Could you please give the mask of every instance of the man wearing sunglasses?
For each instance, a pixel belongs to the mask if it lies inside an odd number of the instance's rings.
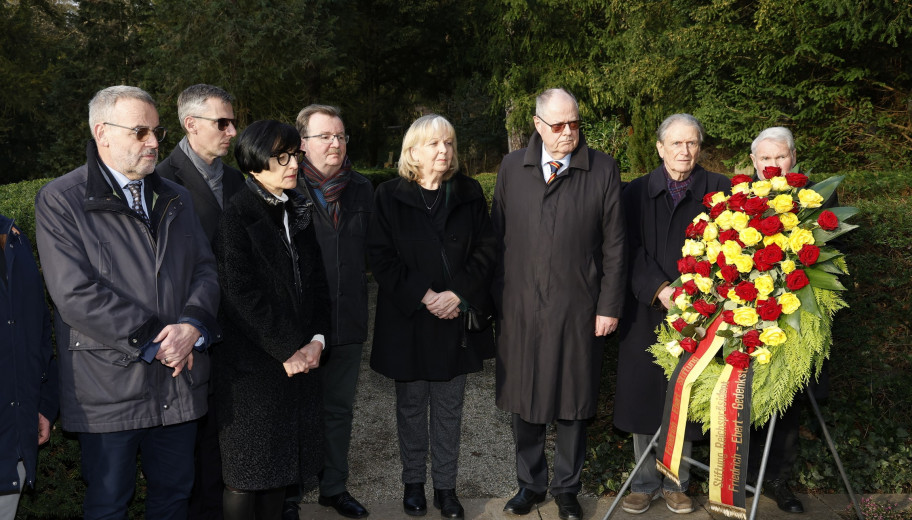
[[[580,132],[579,109],[575,98],[564,89],[548,89],[536,98],[535,130],[527,148],[506,155],[499,170],[492,209],[493,226],[500,242],[501,261],[493,289],[499,312],[496,390],[497,406],[512,414],[519,492],[505,504],[504,512],[524,516],[545,499],[548,491],[554,496],[561,520],[580,520],[583,511],[577,499],[586,451],[586,421],[595,415],[605,338],[616,329],[624,298],[625,278],[625,227],[620,201],[620,175],[615,158],[589,148]],[[551,482],[544,450],[547,425],[556,421],[556,447]]]
[[[222,159],[228,152],[232,141],[238,133],[232,104],[235,98],[219,87],[205,84],[197,84],[187,88],[178,97],[178,117],[186,135],[177,144],[169,156],[156,167],[156,173],[185,187],[190,192],[196,211],[209,242],[214,238],[223,209],[232,196],[244,186],[244,176],[240,171],[223,163]],[[221,461],[212,392],[210,387],[209,413],[199,420],[197,438],[195,482],[191,498],[189,519],[194,520],[222,520],[222,494],[224,487],[221,474]]]
[[[160,141],[166,136],[151,96],[139,88],[120,85],[98,91],[89,104],[89,125],[93,139],[88,142],[86,164],[46,185],[36,197],[36,234],[41,263],[49,293],[55,303],[63,428],[78,435],[81,449],[81,473],[87,483],[83,518],[125,518],[135,487],[137,454],[142,451],[142,469],[147,481],[146,518],[185,519],[194,476],[193,459],[197,420],[206,413],[210,361],[206,348],[221,335],[215,319],[219,298],[215,261],[186,189],[154,173]]]

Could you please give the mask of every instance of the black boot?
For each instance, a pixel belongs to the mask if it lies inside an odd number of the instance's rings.
[[[411,484],[405,484],[403,499],[403,507],[406,514],[410,516],[425,516],[427,508],[426,499],[424,492],[424,483],[413,483]]]
[[[464,510],[458,499],[454,489],[438,489],[434,488],[434,499],[433,503],[436,508],[440,509],[442,517],[449,518],[464,518]]]
[[[803,505],[792,492],[785,479],[774,479],[764,482],[764,491],[769,495],[776,500],[777,505],[780,510],[792,513],[804,513]]]

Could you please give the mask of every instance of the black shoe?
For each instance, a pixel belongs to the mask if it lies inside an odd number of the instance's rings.
[[[464,518],[464,510],[458,499],[454,489],[435,489],[433,503],[434,507],[440,509],[442,517],[449,518]]]
[[[299,513],[300,507],[298,502],[294,501],[285,501],[283,507],[282,520],[299,520]]]
[[[425,516],[427,509],[426,498],[424,492],[424,483],[414,483],[412,484],[405,484],[403,499],[403,507],[406,514],[410,516]]]
[[[789,487],[787,481],[783,479],[768,480],[764,484],[764,491],[768,493],[771,497],[775,499],[779,509],[791,513],[803,513],[804,509],[802,503],[795,496]]]
[[[581,520],[582,516],[582,508],[578,501],[576,493],[560,493],[554,497],[558,508],[559,518],[563,520]]]
[[[359,502],[346,491],[341,492],[343,493],[331,496],[326,496],[320,495],[318,501],[321,506],[332,507],[341,515],[348,518],[359,519],[367,517],[370,513]]]
[[[503,511],[514,515],[525,515],[529,513],[534,505],[541,503],[546,499],[546,492],[537,493],[526,488],[520,488],[516,495],[507,502]]]

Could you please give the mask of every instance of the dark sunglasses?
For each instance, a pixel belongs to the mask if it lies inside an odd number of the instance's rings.
[[[544,123],[550,127],[553,133],[561,133],[565,125],[569,126],[571,130],[578,130],[580,126],[581,122],[580,120],[568,121],[570,122],[554,123],[554,124],[546,122],[541,116],[536,116]]]
[[[105,122],[102,124],[117,127],[127,129],[134,133],[137,140],[141,142],[147,141],[150,135],[154,135],[157,141],[162,142],[168,132],[165,127],[160,126],[153,128],[143,126],[129,127],[109,122]]]
[[[289,164],[291,158],[294,157],[299,166],[305,156],[305,152],[300,150],[295,152],[283,152],[275,154],[270,155],[270,157],[275,157],[277,161],[280,166],[285,166]]]
[[[190,116],[197,118],[216,122],[218,130],[223,131],[228,128],[229,124],[237,127],[236,119],[224,118],[212,118],[201,116]]]

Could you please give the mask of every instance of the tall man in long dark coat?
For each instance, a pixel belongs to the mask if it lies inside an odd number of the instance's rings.
[[[579,519],[583,514],[577,498],[585,455],[586,420],[595,416],[605,335],[615,331],[622,308],[625,280],[624,223],[620,200],[621,183],[617,163],[611,156],[588,148],[579,130],[579,113],[576,99],[564,89],[548,89],[536,98],[535,131],[527,148],[506,155],[499,172],[491,215],[503,256],[502,269],[495,284],[495,298],[499,300],[500,336],[497,354],[497,406],[512,413],[519,491],[505,506],[506,513],[525,515],[551,491],[558,505],[560,519]],[[544,451],[545,430],[550,422],[557,421],[557,443],[554,464],[554,476],[550,483]]]

